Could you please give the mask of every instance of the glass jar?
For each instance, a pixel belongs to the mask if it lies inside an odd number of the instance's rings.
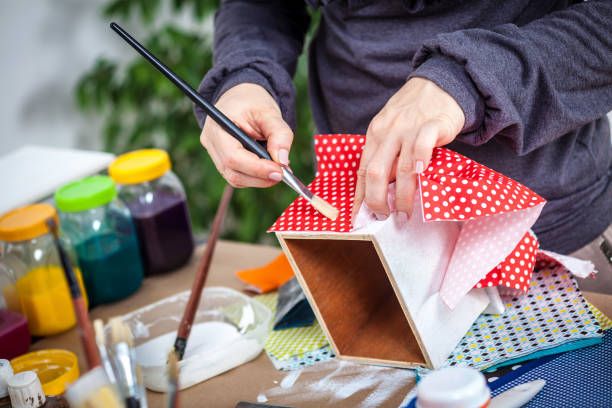
[[[6,308],[21,313],[26,317],[30,333],[35,336],[43,336],[52,335],[72,328],[77,323],[68,286],[56,247],[46,224],[48,219],[57,217],[56,211],[50,204],[35,204],[16,209],[0,216],[0,273],[2,277],[2,294]],[[87,297],[81,273],[73,259],[74,269],[86,303]]]
[[[171,163],[168,155],[165,151],[157,149],[143,149],[120,155],[109,167],[109,174],[118,185],[119,196],[129,208],[136,226],[146,276],[167,272],[182,266],[190,259],[194,249],[194,242],[184,189],[179,179],[171,170]]]
[[[116,196],[116,187],[112,179],[106,176],[93,176],[65,185],[55,192],[55,201],[58,209],[62,232],[75,249],[91,304],[95,305],[107,303],[122,299],[135,292],[142,284],[143,270],[138,247],[138,242],[129,210]]]

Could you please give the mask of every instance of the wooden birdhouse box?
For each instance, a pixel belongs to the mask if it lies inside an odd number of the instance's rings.
[[[527,290],[538,243],[528,230],[538,216],[544,201],[525,187],[462,156],[445,149],[436,149],[430,166],[419,178],[419,188],[412,217],[394,211],[385,221],[378,221],[363,206],[353,227],[350,217],[358,164],[365,137],[358,135],[322,135],[314,137],[318,171],[309,189],[341,210],[336,221],[328,220],[313,209],[301,197],[292,203],[272,227],[318,319],[338,357],[359,362],[404,367],[440,367],[497,292],[495,287],[500,285],[515,290]],[[390,205],[394,202],[393,186],[390,186]]]

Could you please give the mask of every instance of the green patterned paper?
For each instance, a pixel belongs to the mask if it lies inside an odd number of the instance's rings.
[[[320,349],[329,343],[317,321],[312,326],[286,329],[285,330],[271,331],[265,343],[264,347],[267,353],[276,359],[283,361],[292,358],[303,358],[308,353]],[[268,307],[274,314],[276,309],[278,294],[274,293],[258,296],[255,298]]]

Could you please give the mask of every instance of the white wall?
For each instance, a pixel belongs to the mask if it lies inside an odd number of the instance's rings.
[[[80,75],[91,66],[98,56],[107,55],[124,59],[132,55],[130,50],[120,42],[102,18],[99,11],[103,0],[20,0],[3,2],[0,17],[0,111],[0,155],[26,144],[32,143],[65,147],[99,148],[101,144],[96,123],[88,123],[76,110],[73,98],[73,89]]]

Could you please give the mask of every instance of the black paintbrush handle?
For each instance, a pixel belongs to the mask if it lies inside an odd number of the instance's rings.
[[[182,91],[187,96],[196,104],[200,107],[218,124],[226,131],[235,138],[248,150],[255,154],[259,157],[265,159],[272,160],[266,149],[259,143],[250,137],[213,105],[208,102],[188,84],[160,61],[150,52],[115,22],[111,22],[110,27],[122,38],[138,52],[151,64]]]

